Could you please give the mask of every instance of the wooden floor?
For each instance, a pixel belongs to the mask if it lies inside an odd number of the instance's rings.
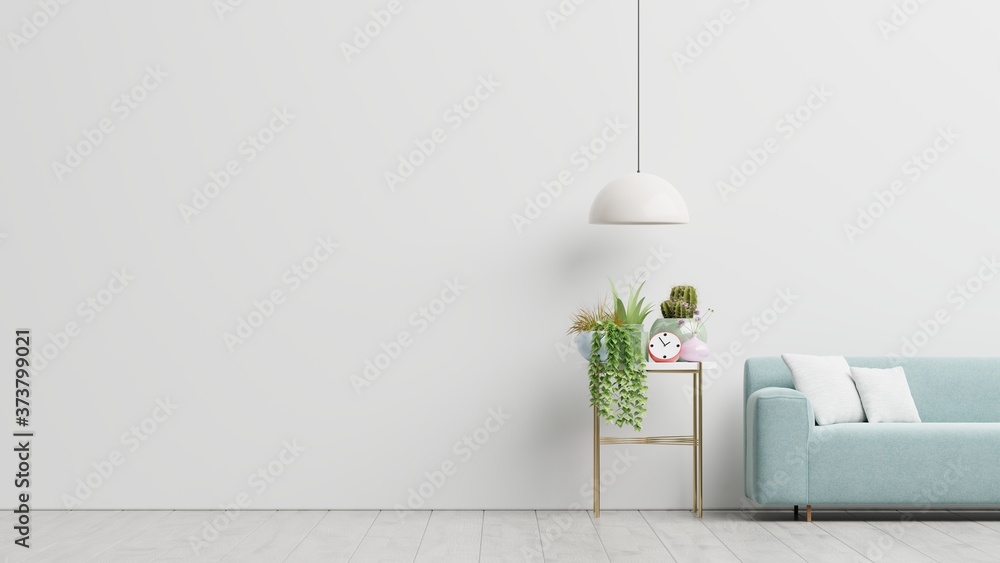
[[[12,514],[0,516],[5,539],[0,554],[4,561],[346,561],[509,562],[517,561],[740,562],[938,562],[943,563],[1000,562],[1000,513],[946,511],[929,513],[815,511],[813,524],[791,521],[791,512],[706,511],[701,522],[687,511],[604,511],[598,520],[590,512],[536,511],[246,511],[239,513],[200,511],[44,511],[32,513],[31,549],[15,546],[11,538]]]

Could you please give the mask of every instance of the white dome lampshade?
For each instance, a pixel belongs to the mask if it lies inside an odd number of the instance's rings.
[[[626,175],[613,181],[602,188],[592,203],[589,218],[590,224],[689,224],[689,213],[685,202],[679,192],[666,180],[651,174],[638,172]]]

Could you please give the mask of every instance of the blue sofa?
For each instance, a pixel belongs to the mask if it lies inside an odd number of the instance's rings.
[[[903,366],[922,423],[851,423],[816,426],[812,407],[805,395],[795,390],[791,374],[779,356],[747,359],[744,374],[745,470],[745,495],[756,504],[794,506],[797,517],[799,505],[807,505],[807,520],[811,521],[811,505],[915,505],[925,509],[934,505],[969,505],[1000,504],[1000,358],[846,358],[850,366],[880,368]]]

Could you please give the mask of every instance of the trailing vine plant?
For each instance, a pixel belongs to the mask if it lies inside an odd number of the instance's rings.
[[[645,364],[645,348],[641,342],[641,331],[617,324],[612,320],[604,320],[598,323],[591,345],[591,352],[588,371],[590,383],[590,405],[596,407],[600,416],[609,422],[621,427],[628,425],[639,431],[646,413],[647,391]],[[600,356],[602,342],[606,344],[607,360],[602,362]]]

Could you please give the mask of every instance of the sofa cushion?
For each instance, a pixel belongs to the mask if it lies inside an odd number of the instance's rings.
[[[809,502],[816,504],[901,504],[914,505],[949,504],[1000,504],[1000,479],[996,479],[996,471],[1000,464],[1000,423],[886,423],[882,424],[853,423],[818,427],[811,433],[809,442]]]
[[[864,410],[854,382],[851,376],[850,367],[845,359],[839,356],[814,356],[794,354],[782,354],[782,359],[791,371],[795,389],[807,396],[815,412],[815,422],[819,425],[853,422],[861,422],[865,420]]]
[[[850,371],[863,405],[868,422],[873,423],[899,422],[904,423],[919,423],[921,420],[911,394],[903,367],[897,367],[885,369],[851,367]]]

